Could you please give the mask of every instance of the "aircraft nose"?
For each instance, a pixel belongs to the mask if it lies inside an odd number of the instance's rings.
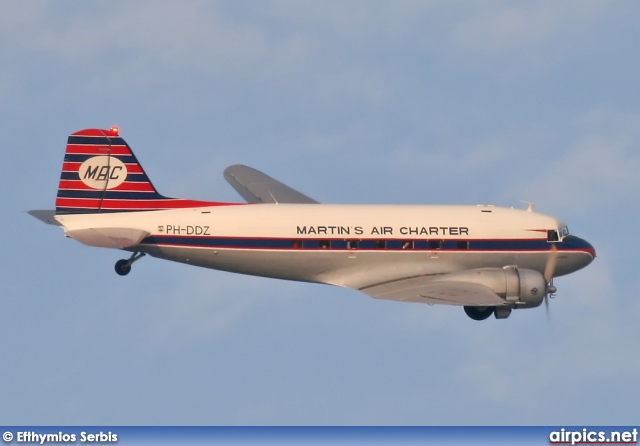
[[[592,256],[594,260],[596,256],[597,257],[595,248],[589,243],[585,240],[583,240],[584,242],[587,246],[587,252],[589,252]]]
[[[587,241],[581,238],[577,237],[576,238],[580,247],[583,251],[589,253],[593,259],[591,260],[595,259],[596,255],[596,251],[594,247]]]
[[[563,241],[563,246],[572,251],[576,251],[586,253],[575,260],[577,261],[575,265],[578,269],[584,268],[588,265],[595,259],[596,255],[596,251],[593,245],[592,245],[587,241],[581,238],[571,235],[566,237]]]

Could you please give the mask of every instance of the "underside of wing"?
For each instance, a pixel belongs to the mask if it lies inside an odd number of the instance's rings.
[[[375,298],[411,302],[434,304],[462,305],[467,306],[501,306],[507,302],[486,286],[462,281],[446,281],[435,279],[430,276],[423,276],[399,280],[360,289],[364,293]]]
[[[247,166],[241,165],[233,165],[224,170],[224,177],[229,184],[249,203],[296,203],[315,204],[319,202],[301,193],[265,174],[257,170]]]

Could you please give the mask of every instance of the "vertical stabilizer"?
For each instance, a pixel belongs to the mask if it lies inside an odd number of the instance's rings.
[[[56,214],[141,211],[193,207],[211,206],[224,203],[208,202],[169,198],[158,193],[127,143],[119,135],[118,128],[106,129],[86,129],[71,134],[68,139],[56,201]]]

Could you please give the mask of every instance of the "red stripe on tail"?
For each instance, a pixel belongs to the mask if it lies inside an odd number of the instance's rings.
[[[68,138],[56,202],[56,210],[57,214],[76,213],[121,212],[229,205],[234,203],[213,202],[170,198],[158,193],[127,143],[118,135],[118,129],[109,130],[99,129],[85,129],[72,134]]]

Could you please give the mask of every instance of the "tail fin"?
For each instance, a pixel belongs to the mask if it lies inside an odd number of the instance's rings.
[[[87,129],[71,134],[68,139],[56,202],[56,214],[142,211],[220,205],[226,203],[208,202],[169,198],[158,193],[128,145],[118,134],[119,130],[115,127],[108,130],[100,129]]]

